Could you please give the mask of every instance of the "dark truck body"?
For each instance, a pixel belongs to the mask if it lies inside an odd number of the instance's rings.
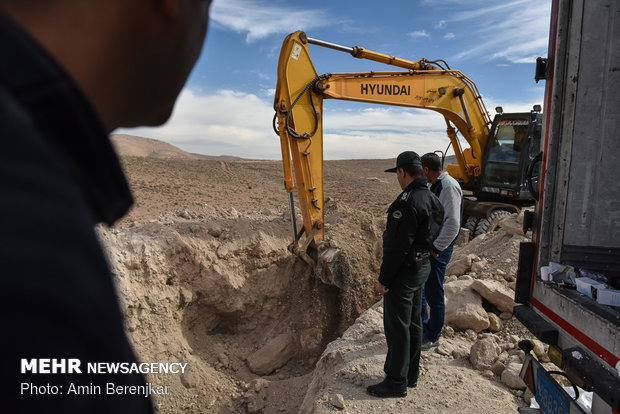
[[[541,280],[541,268],[553,262],[604,275],[610,288],[620,289],[620,144],[620,0],[553,0],[548,55],[537,68],[537,78],[544,79],[546,84],[543,124],[540,198],[536,204],[535,213],[525,220],[524,227],[533,229],[532,242],[521,245],[515,301],[515,314],[534,335],[550,345],[552,360],[564,370],[572,382],[593,393],[592,413],[620,413],[620,307],[603,305],[573,289]],[[543,390],[533,390],[537,396],[548,400],[545,407],[546,412],[576,412],[565,404],[561,395],[541,372]],[[537,367],[526,365],[521,375],[531,380]]]

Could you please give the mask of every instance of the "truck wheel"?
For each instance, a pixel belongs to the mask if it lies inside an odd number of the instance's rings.
[[[463,226],[464,228],[468,229],[470,233],[469,238],[470,240],[474,238],[477,225],[479,220],[478,218],[473,216],[469,216]]]
[[[504,217],[511,215],[511,213],[505,210],[495,210],[486,218],[480,219],[476,227],[474,237],[484,233],[492,232],[499,228],[499,221]]]

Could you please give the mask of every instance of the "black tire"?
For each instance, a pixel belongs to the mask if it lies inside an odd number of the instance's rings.
[[[474,238],[477,225],[479,220],[478,218],[473,216],[469,216],[465,222],[463,226],[465,228],[469,230],[470,234],[469,233],[469,238],[470,240]]]
[[[511,215],[510,211],[502,210],[494,210],[489,216],[488,218],[484,218],[479,220],[475,230],[475,237],[481,234],[496,231],[499,227],[499,221],[504,217]]]

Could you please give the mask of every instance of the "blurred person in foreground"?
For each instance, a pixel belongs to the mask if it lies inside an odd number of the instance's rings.
[[[131,392],[146,389],[142,373],[114,374],[88,374],[87,362],[136,363],[136,358],[123,328],[123,320],[110,271],[93,226],[99,223],[111,225],[126,213],[134,201],[107,134],[119,127],[160,125],[169,118],[176,99],[200,53],[207,30],[210,0],[0,0],[0,302],[4,335],[1,354],[6,363],[1,372],[3,405],[7,412],[148,413],[153,411],[150,395]],[[91,395],[71,395],[70,386],[102,386]],[[79,359],[82,373],[67,373],[67,359]],[[123,393],[108,394],[107,383],[122,387]]]
[[[384,296],[384,304],[383,321],[388,349],[384,366],[385,379],[380,383],[367,387],[367,393],[379,397],[403,397],[407,395],[407,389],[416,387],[419,374],[419,365],[423,332],[421,316],[422,290],[430,271],[429,257],[432,243],[439,231],[443,218],[443,210],[437,197],[429,191],[419,155],[412,151],[405,151],[397,157],[396,167],[385,171],[396,173],[398,182],[403,191],[391,205],[388,210],[386,229],[383,235],[383,257],[379,277],[376,283],[376,290]]]

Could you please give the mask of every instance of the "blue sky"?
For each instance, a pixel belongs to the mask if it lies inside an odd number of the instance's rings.
[[[125,129],[116,132],[164,140],[187,151],[210,155],[230,155],[256,159],[280,159],[279,139],[272,130],[273,104],[278,58],[283,39],[289,33],[302,29],[311,37],[348,46],[357,46],[411,60],[423,59],[445,59],[452,69],[458,69],[476,83],[492,116],[495,106],[501,105],[505,111],[529,111],[534,104],[543,104],[544,82],[537,84],[533,80],[536,56],[546,56],[549,26],[550,0],[419,0],[364,2],[346,0],[302,2],[287,0],[213,0],[208,34],[202,54],[175,106],[172,118],[162,127]],[[422,153],[444,148],[448,145],[443,117],[431,111],[326,100],[324,107],[325,159],[392,158],[405,149]],[[381,70],[393,70],[384,64],[354,58],[347,54],[310,45],[310,53],[318,73]]]

